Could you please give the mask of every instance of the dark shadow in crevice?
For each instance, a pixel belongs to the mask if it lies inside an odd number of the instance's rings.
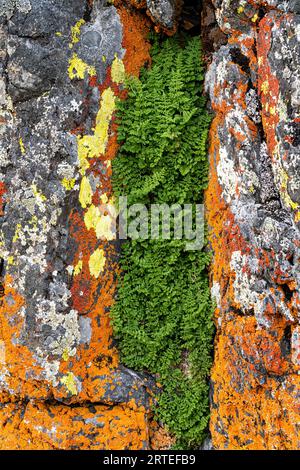
[[[202,0],[184,0],[181,15],[179,23],[179,28],[178,26],[179,31],[183,31],[187,32],[190,36],[199,36],[201,31],[201,27],[200,26],[201,22]]]
[[[86,0],[86,6],[84,14],[83,13],[83,18],[86,23],[90,22],[91,20],[91,16],[93,7],[92,6],[92,2],[88,0]]]
[[[280,342],[280,347],[282,356],[286,358],[287,358],[290,356],[291,352],[291,325],[287,325],[284,331],[283,337],[282,338]]]

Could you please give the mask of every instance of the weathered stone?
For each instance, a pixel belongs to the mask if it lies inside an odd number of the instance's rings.
[[[9,2],[1,7],[1,126],[2,148],[0,153],[1,285],[5,296],[1,298],[0,343],[0,382],[3,422],[0,426],[0,448],[67,448],[145,448],[149,447],[148,418],[154,381],[145,374],[137,374],[121,366],[113,339],[109,316],[116,286],[118,245],[110,236],[109,229],[101,221],[108,206],[112,211],[111,160],[117,151],[116,126],[113,119],[116,98],[124,96],[123,81],[125,72],[137,74],[149,57],[148,31],[147,20],[137,13],[129,14],[122,5],[118,9],[102,0],[93,2],[75,1],[42,0],[38,2]],[[91,213],[96,206],[100,208],[97,217],[97,229]],[[5,426],[5,415],[12,414],[11,426]],[[133,53],[138,44],[141,52]],[[39,405],[31,404],[38,398]],[[67,407],[72,402],[77,407]]]
[[[293,332],[299,328],[299,184],[297,134],[299,115],[298,88],[299,62],[299,17],[291,12],[298,10],[295,2],[214,1],[219,26],[229,36],[228,43],[216,52],[206,78],[207,87],[215,115],[210,136],[210,183],[206,198],[214,259],[212,266],[212,294],[217,301],[216,322],[215,362],[212,374],[212,414],[210,427],[214,447],[220,449],[296,449],[300,446],[297,428],[299,421],[299,366],[297,350],[299,344]]]
[[[60,405],[37,403],[9,403],[0,405],[0,449],[29,450],[35,450],[37,446],[41,450],[103,450],[107,449],[114,450],[139,450],[148,448],[148,428],[145,414],[141,411],[132,412],[129,408],[119,406],[107,407],[99,405],[89,406],[68,407]]]
[[[217,22],[213,5],[211,0],[207,0],[202,4],[201,21],[201,37],[203,48],[206,54],[217,50],[222,44],[226,44],[227,40],[227,36],[222,32]]]
[[[130,4],[139,9],[147,9],[147,14],[151,17],[152,21],[156,24],[159,30],[161,29],[168,34],[174,34],[177,28],[178,22],[183,4],[183,0],[125,0]],[[122,3],[122,0],[116,0],[116,4]]]

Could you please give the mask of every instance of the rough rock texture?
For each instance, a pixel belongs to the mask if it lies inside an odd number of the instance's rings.
[[[176,0],[147,0],[147,7],[149,12],[151,16],[157,23],[170,30],[174,28],[179,7],[183,2]]]
[[[125,368],[120,363],[109,319],[109,310],[115,295],[119,248],[113,237],[114,202],[111,185],[111,160],[117,152],[116,127],[114,116],[116,97],[125,98],[123,87],[124,72],[138,75],[141,67],[150,60],[147,37],[150,22],[144,15],[145,10],[158,29],[173,35],[183,13],[185,30],[196,26],[192,3],[173,0],[115,0],[114,5],[103,0],[0,0],[0,330],[0,449],[117,449],[168,448],[171,439],[157,423],[152,424],[150,406],[155,385],[152,378]],[[212,0],[204,3],[202,25],[205,50],[215,51],[207,74],[206,85],[215,115],[210,132],[210,183],[206,196],[207,212],[214,259],[212,266],[212,294],[216,301],[216,334],[211,396],[211,430],[213,447],[219,449],[299,449],[300,395],[299,254],[300,203],[299,144],[299,77],[300,5],[298,0]],[[202,448],[212,448],[208,439]],[[217,28],[211,5],[215,8]]]
[[[206,85],[215,115],[210,134],[210,183],[206,198],[211,243],[214,253],[212,268],[212,293],[217,304],[216,321],[215,359],[212,373],[211,432],[214,447],[218,449],[299,449],[300,395],[299,255],[300,193],[299,116],[300,6],[298,1],[213,0],[220,29],[228,36],[228,42],[215,53],[206,78]]]
[[[145,412],[137,410],[133,413],[129,408],[116,405],[112,407],[106,407],[102,405],[79,406],[73,407],[30,402],[28,403],[9,403],[0,405],[0,427],[6,431],[0,433],[0,449],[5,450],[11,448],[18,450],[33,450],[37,448],[41,450],[106,450],[109,445],[109,450],[140,449],[148,447],[149,438]]]
[[[155,23],[157,32],[161,30],[168,34],[174,34],[177,28],[178,22],[183,4],[183,0],[124,0],[129,4],[139,9],[145,9],[147,13],[154,23]],[[125,3],[123,0],[116,0],[115,4]]]
[[[1,227],[0,252],[1,261],[0,350],[0,448],[89,448],[136,449],[149,447],[149,413],[153,380],[145,375],[135,373],[119,364],[118,354],[113,341],[108,311],[113,299],[116,285],[118,246],[113,238],[112,225],[114,210],[111,183],[111,160],[116,152],[116,125],[113,118],[116,98],[124,95],[123,86],[124,72],[136,74],[149,57],[149,45],[146,39],[149,29],[148,21],[137,12],[128,13],[121,5],[117,8],[103,1],[61,0],[19,0],[0,3],[1,35],[1,98],[0,205]]]

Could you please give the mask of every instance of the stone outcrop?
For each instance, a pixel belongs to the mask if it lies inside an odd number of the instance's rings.
[[[125,0],[128,4],[138,9],[143,9],[152,20],[156,26],[156,31],[163,31],[168,34],[175,34],[178,24],[178,22],[183,4],[183,0]],[[123,0],[117,0],[118,3],[124,3]]]
[[[210,132],[210,182],[206,197],[211,244],[214,254],[212,266],[212,292],[217,305],[214,367],[212,371],[211,432],[214,447],[218,449],[299,449],[299,430],[300,381],[299,374],[299,230],[300,226],[299,159],[299,40],[299,3],[292,1],[256,1],[214,0],[214,6],[219,27],[228,37],[228,42],[214,54],[206,79],[207,88],[215,115]]]
[[[149,28],[147,21],[139,12],[129,12],[121,5],[117,8],[103,2],[41,0],[37,1],[1,2],[1,132],[2,144],[0,160],[1,230],[1,274],[0,359],[1,365],[0,448],[90,448],[137,449],[149,447],[149,412],[153,380],[120,366],[108,314],[115,292],[119,246],[111,237],[109,207],[113,208],[111,181],[111,161],[116,151],[116,126],[113,119],[116,99],[123,96],[122,85],[125,73],[137,74],[148,58],[149,45],[146,38]]]
[[[114,114],[117,99],[127,97],[123,87],[125,74],[138,75],[142,66],[150,63],[148,34],[153,25],[156,31],[171,35],[181,28],[193,34],[197,28],[199,1],[163,0],[38,0],[0,0],[0,404],[0,449],[167,449],[174,441],[159,423],[154,423],[151,409],[156,383],[148,374],[133,371],[121,365],[108,314],[116,293],[120,247],[113,237],[114,202],[111,163],[117,152],[117,125]],[[211,375],[211,438],[204,443],[204,449],[299,449],[300,391],[299,256],[300,203],[299,120],[300,5],[298,0],[203,0],[201,22],[204,50],[209,65],[206,76],[206,88],[214,115],[209,138],[210,175],[206,201],[210,246],[213,253],[211,268],[211,291],[216,303],[215,319],[216,329],[214,363]]]

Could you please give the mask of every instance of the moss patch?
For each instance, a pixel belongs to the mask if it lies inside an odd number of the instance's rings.
[[[199,445],[205,435],[209,418],[208,377],[211,364],[211,353],[213,329],[212,311],[207,274],[209,254],[202,251],[185,251],[185,240],[130,240],[122,246],[121,266],[123,273],[119,286],[118,298],[112,310],[113,326],[118,340],[123,363],[132,368],[156,374],[162,389],[155,412],[157,416],[177,438],[177,448],[187,448]],[[156,40],[152,48],[152,65],[150,69],[143,70],[139,79],[133,78],[128,81],[128,100],[118,103],[118,113],[120,150],[113,163],[114,189],[117,196],[127,196],[129,204],[140,203],[147,204],[202,203],[208,177],[208,166],[206,144],[210,119],[205,107],[205,99],[202,94],[203,71],[199,38],[174,37],[160,42]]]

